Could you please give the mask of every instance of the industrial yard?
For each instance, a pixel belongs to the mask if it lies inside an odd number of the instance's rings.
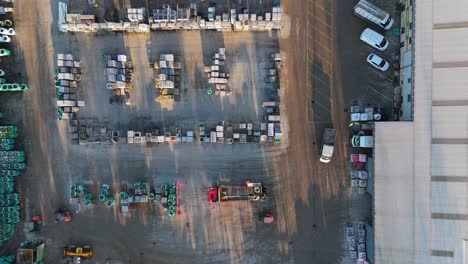
[[[217,3],[213,27],[208,26],[210,2],[197,0],[198,16],[208,17],[207,22],[184,20],[176,29],[146,17],[147,28],[139,26],[142,31],[108,32],[89,25],[85,29],[64,31],[63,10],[56,1],[40,0],[32,2],[20,1],[15,2],[15,25],[17,41],[14,52],[20,62],[10,67],[31,86],[29,92],[0,96],[0,111],[5,114],[2,121],[16,124],[20,129],[21,146],[26,151],[27,167],[16,183],[21,199],[23,220],[42,215],[41,232],[20,232],[3,249],[3,254],[12,254],[20,241],[40,240],[46,243],[46,263],[68,263],[62,258],[64,245],[93,246],[93,256],[86,263],[308,263],[312,260],[323,263],[354,263],[356,259],[348,254],[344,228],[349,221],[371,217],[370,196],[356,191],[349,179],[349,132],[350,105],[382,107],[382,115],[389,120],[393,115],[392,73],[382,74],[366,66],[365,57],[370,49],[357,42],[364,23],[352,16],[353,4],[324,0],[293,1],[283,0],[279,10],[277,1],[238,1],[230,6],[240,12],[247,8],[256,15],[256,21],[227,20],[220,10],[227,10],[227,3]],[[138,19],[139,12],[128,8],[163,9],[163,1],[100,1],[97,8],[82,1],[68,1],[68,13],[93,15],[96,23]],[[211,202],[207,192],[213,186],[248,186],[252,182],[261,184],[268,196],[223,203]],[[325,127],[336,128],[335,154],[330,165],[319,162],[322,133]],[[54,223],[54,212],[63,207],[69,208],[73,219],[68,223]],[[169,1],[172,7],[185,6],[190,17],[190,1]],[[263,215],[275,215],[274,223],[261,222]],[[392,47],[398,46],[398,41],[392,41]]]

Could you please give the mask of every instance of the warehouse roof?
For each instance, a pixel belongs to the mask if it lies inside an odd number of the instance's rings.
[[[376,124],[375,157],[375,217],[374,221],[375,239],[375,263],[467,263],[468,255],[468,147],[468,20],[466,13],[468,2],[463,0],[455,0],[449,5],[443,0],[418,1],[415,10],[415,20],[414,119],[412,123],[393,122]]]

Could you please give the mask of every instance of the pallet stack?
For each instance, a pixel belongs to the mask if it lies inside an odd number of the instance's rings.
[[[12,140],[18,136],[18,128],[15,126],[8,125],[6,126],[0,126],[0,140],[2,143],[0,153],[0,246],[12,237],[16,229],[16,224],[20,223],[20,201],[18,193],[15,193],[15,177],[20,175],[22,170],[26,167],[24,151],[13,150],[14,148],[14,140]]]
[[[78,84],[81,80],[81,67],[80,61],[75,61],[73,55],[69,54],[57,54],[57,74],[55,78],[55,83],[57,99],[57,120],[71,119],[75,119],[80,107],[84,107],[84,101],[77,101],[76,89],[78,86]]]
[[[207,75],[209,79],[208,83],[214,86],[215,91],[215,95],[223,96],[232,94],[229,85],[228,86],[229,73],[226,73],[225,65],[226,57],[225,48],[219,48],[217,53],[215,53],[212,59],[212,65],[208,66],[205,66],[204,71]],[[211,86],[208,91],[208,94],[211,94]]]
[[[110,99],[109,104],[115,104],[120,105],[124,103],[127,105],[131,105],[130,97],[130,93],[132,89],[131,85],[133,78],[133,65],[132,61],[128,60],[126,55],[120,54],[116,55],[104,55],[103,57],[106,62],[106,67],[105,74],[107,83],[105,88],[112,90],[113,94]]]
[[[155,72],[155,85],[156,91],[155,102],[165,102],[180,101],[180,95],[181,63],[180,59],[172,54],[161,54],[159,58],[159,62],[154,64]]]

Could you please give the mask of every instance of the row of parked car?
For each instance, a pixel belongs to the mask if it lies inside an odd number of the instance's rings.
[[[374,5],[366,0],[361,0],[353,7],[354,14],[359,17],[373,23],[386,30],[390,29],[393,24],[393,20],[389,14],[385,11]],[[383,35],[369,28],[367,28],[361,33],[360,37],[361,41],[376,49],[380,51],[385,51],[388,47],[389,43]],[[380,56],[374,53],[370,53],[367,57],[367,61],[370,65],[379,70],[384,71],[388,70],[389,66],[390,66],[388,62]]]

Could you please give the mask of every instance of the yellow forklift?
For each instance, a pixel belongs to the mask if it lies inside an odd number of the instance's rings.
[[[64,249],[63,254],[64,258],[70,257],[73,258],[73,263],[81,263],[81,259],[90,259],[93,255],[93,249],[89,246],[77,247],[73,245],[71,246],[65,246]]]

